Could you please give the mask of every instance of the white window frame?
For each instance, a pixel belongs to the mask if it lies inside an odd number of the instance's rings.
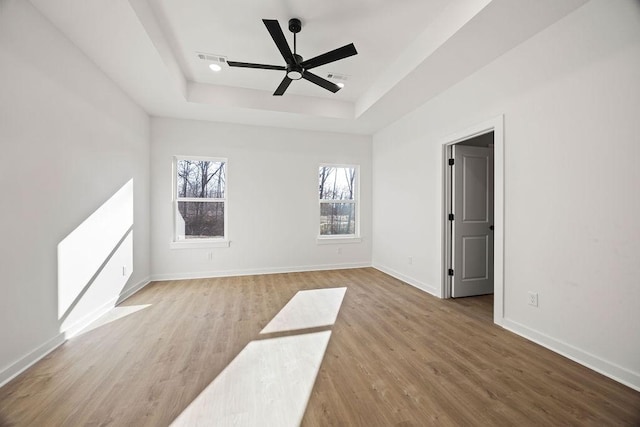
[[[318,231],[317,244],[330,244],[353,243],[360,243],[362,239],[360,235],[360,166],[352,164],[321,163],[316,170],[316,192],[318,199],[318,216],[317,229]],[[354,200],[321,199],[318,190],[318,172],[321,167],[346,168],[354,168],[356,173],[354,185]],[[333,235],[320,235],[320,219],[321,207],[323,203],[353,203],[355,206],[355,234]]]
[[[172,249],[229,247],[230,241],[228,238],[228,217],[229,163],[227,158],[217,157],[208,157],[180,155],[173,156],[172,169],[172,187],[173,237],[169,247]],[[225,177],[224,198],[194,198],[178,197],[177,184],[178,186],[177,165],[180,160],[204,161],[213,162],[225,162]],[[180,239],[178,233],[178,225],[177,216],[179,215],[178,206],[178,202],[198,202],[203,203],[224,202],[224,208],[223,216],[224,220],[223,237],[213,237],[194,240],[184,239]]]

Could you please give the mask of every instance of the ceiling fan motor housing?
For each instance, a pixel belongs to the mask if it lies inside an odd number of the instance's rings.
[[[289,20],[289,29],[293,34],[300,32],[302,27],[300,19],[294,18],[293,18]]]

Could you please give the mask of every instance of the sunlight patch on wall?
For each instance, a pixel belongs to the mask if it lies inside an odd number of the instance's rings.
[[[327,346],[331,334],[330,330],[315,333],[268,339],[250,342],[242,351],[202,393],[192,402],[172,424],[172,427],[202,425],[241,426],[296,426],[300,424]]]
[[[329,326],[334,325],[347,288],[343,287],[341,288],[319,289],[300,291],[289,301],[261,332],[263,334]]]
[[[61,319],[60,332],[66,332],[67,336],[72,336],[98,317],[116,305],[121,292],[132,273],[128,271],[123,274],[123,265],[132,265],[133,241],[133,231],[129,231],[126,236],[111,255],[95,276],[78,295],[75,300]]]
[[[132,273],[133,265],[133,180],[130,180],[91,215],[58,244],[58,318],[62,320],[61,331],[89,316],[106,302],[113,300],[113,305]]]

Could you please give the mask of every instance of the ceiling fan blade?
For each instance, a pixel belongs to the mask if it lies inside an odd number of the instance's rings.
[[[305,69],[310,69],[351,56],[355,55],[358,53],[353,43],[349,44],[331,51],[302,62],[300,65]]]
[[[282,71],[286,70],[286,67],[282,66],[261,64],[249,63],[233,61],[226,61],[229,66],[235,67],[252,68],[261,69],[278,70]]]
[[[273,94],[275,96],[279,96],[283,95],[286,90],[292,81],[293,80],[286,76],[284,78],[276,90]]]
[[[337,85],[308,71],[304,71],[302,77],[307,80],[328,90],[334,93],[342,89]]]
[[[295,60],[281,27],[277,20],[273,20],[263,19],[263,23],[264,23],[272,38],[286,62],[288,64],[294,64]]]

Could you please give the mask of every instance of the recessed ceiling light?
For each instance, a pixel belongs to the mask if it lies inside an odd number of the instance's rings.
[[[209,65],[209,67],[212,71],[217,72],[221,71],[222,67],[218,64],[217,63],[213,63]]]
[[[344,88],[345,84],[341,82],[336,84],[338,85],[337,86],[341,88]]]

